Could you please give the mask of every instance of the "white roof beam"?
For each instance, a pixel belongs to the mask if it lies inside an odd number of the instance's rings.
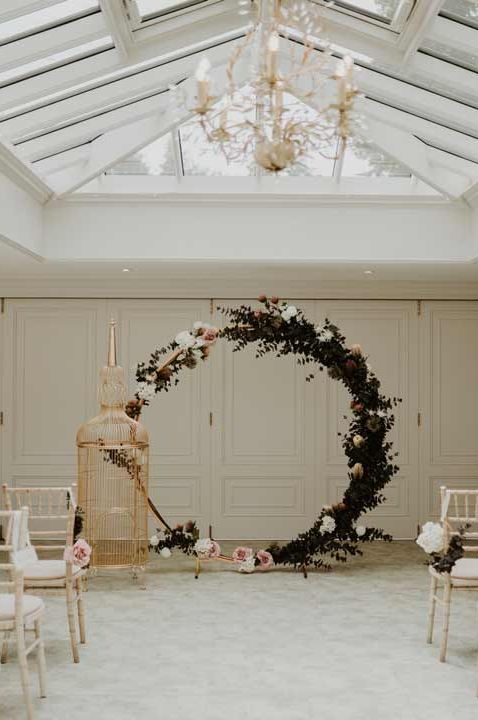
[[[478,110],[458,103],[454,101],[390,77],[365,68],[361,68],[356,74],[356,81],[359,89],[369,97],[389,103],[402,109],[421,114],[426,118],[466,133],[478,133]]]
[[[78,60],[15,83],[0,89],[0,109],[5,109],[14,105],[28,102],[37,99],[41,101],[47,94],[64,89],[67,90],[77,83],[96,78],[102,73],[117,67],[119,62],[119,52],[113,48],[83,59]]]
[[[425,119],[367,98],[358,98],[356,105],[358,111],[396,128],[407,130],[411,133],[422,138],[431,144],[436,145],[449,152],[478,163],[478,139],[468,136]]]
[[[414,175],[449,199],[454,200],[458,199],[468,187],[469,180],[443,168],[431,163],[430,159],[432,155],[426,145],[405,131],[394,129],[369,117],[365,127],[357,128],[357,134],[361,135],[367,142],[371,142],[395,159],[409,168]]]
[[[30,163],[20,158],[15,148],[8,140],[2,139],[0,142],[0,172],[4,174],[29,193],[33,197],[41,202],[45,202],[52,194],[52,190],[46,182],[35,172]]]
[[[0,70],[25,64],[30,61],[72,48],[93,40],[103,37],[107,34],[104,21],[101,13],[96,13],[68,23],[17,40],[2,47],[0,58]],[[0,90],[0,98],[2,93],[9,91]]]
[[[411,17],[399,37],[399,47],[403,52],[403,56],[402,65],[406,65],[414,56],[426,35],[429,34],[432,25],[445,0],[422,0],[416,4]]]
[[[462,23],[455,22],[446,18],[437,16],[431,26],[427,38],[434,41],[453,48],[475,55],[477,51],[476,34],[477,30]]]
[[[110,33],[113,38],[114,43],[123,61],[130,61],[135,58],[136,53],[134,45],[133,34],[128,19],[127,19],[124,5],[116,0],[99,0],[101,9]]]

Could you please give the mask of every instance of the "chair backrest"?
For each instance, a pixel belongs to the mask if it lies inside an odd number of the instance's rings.
[[[463,549],[467,552],[478,552],[478,489],[457,489],[440,486],[441,508],[441,514],[440,519],[445,530],[447,544],[452,536],[458,534],[460,528],[466,525],[471,526],[463,531],[463,539],[472,544],[464,544]]]
[[[21,621],[22,617],[23,599],[23,573],[20,567],[11,562],[0,562],[0,593],[15,593],[15,613],[17,621]],[[9,511],[0,511],[0,521],[5,528],[5,544],[0,545],[0,553],[6,555],[8,560],[14,548],[13,543],[16,541],[13,533],[18,532],[18,542],[22,543],[22,533],[26,536],[25,515],[27,520],[27,513],[20,511],[15,512]]]
[[[48,550],[57,548],[60,542],[62,546],[73,545],[73,540],[76,505],[74,487],[46,487],[10,488],[5,483],[2,487],[4,504],[7,510],[17,510],[25,507],[28,508],[29,534],[29,540],[37,549]],[[45,540],[56,540],[55,546],[51,544],[44,545]]]
[[[6,541],[4,545],[0,546],[1,550],[7,555],[9,562],[14,564],[17,567],[23,567],[28,564],[34,562],[38,559],[35,549],[30,543],[28,528],[28,520],[29,512],[27,506],[20,509],[22,510],[0,511],[0,523],[4,518],[7,523]]]

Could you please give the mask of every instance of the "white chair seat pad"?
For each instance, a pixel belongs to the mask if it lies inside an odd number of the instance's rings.
[[[478,586],[478,558],[460,558],[453,567],[451,574],[452,584],[458,586],[470,586],[468,587]]]
[[[15,617],[15,598],[14,594],[0,594],[0,622],[9,620],[13,621]],[[23,597],[23,617],[28,620],[29,616],[35,616],[44,610],[44,604],[40,597],[25,595]]]
[[[26,585],[30,581],[52,581],[56,580],[60,581],[66,579],[66,562],[63,560],[38,560],[35,562],[26,564],[23,568],[24,581]],[[82,568],[78,566],[73,565],[73,577],[82,572]]]

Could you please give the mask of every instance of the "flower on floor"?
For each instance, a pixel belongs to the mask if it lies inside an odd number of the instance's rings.
[[[267,570],[271,568],[274,564],[273,557],[271,553],[265,550],[259,550],[256,555],[256,559],[260,562],[258,566],[261,570]]]
[[[169,547],[163,547],[160,551],[160,556],[166,559],[171,557],[172,555],[172,553]]]
[[[439,553],[444,550],[445,542],[445,532],[440,523],[428,522],[423,525],[422,530],[416,541],[418,545],[424,549],[427,554]]]
[[[363,526],[359,525],[355,527],[355,531],[358,537],[362,537],[364,536],[366,532],[366,528]]]
[[[194,546],[194,550],[200,559],[215,559],[219,557],[221,553],[221,549],[219,544],[215,541],[209,538],[202,538],[197,540]]]
[[[324,515],[324,516],[320,525],[320,533],[330,533],[334,531],[336,527],[336,522],[334,518],[330,515]]]
[[[255,571],[256,564],[256,560],[253,554],[248,556],[242,561],[238,563],[238,571],[241,573],[249,574]]]
[[[160,538],[155,534],[151,536],[149,540],[149,545],[154,548],[155,547],[159,544],[160,540]]]
[[[249,547],[239,546],[233,551],[232,558],[234,562],[241,563],[245,561],[249,558],[254,556],[253,549]]]
[[[89,564],[92,551],[91,547],[86,540],[80,538],[71,546],[65,548],[63,559],[67,562],[70,562],[77,566],[84,568]]]

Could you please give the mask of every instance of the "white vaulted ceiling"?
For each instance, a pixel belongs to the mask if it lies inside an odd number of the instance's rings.
[[[234,0],[4,0],[0,9],[0,134],[4,143],[4,154],[12,154],[44,182],[40,190],[65,197],[163,135],[171,133],[171,142],[178,146],[176,173],[180,179],[194,163],[194,152],[180,147],[184,139],[177,132],[178,118],[171,112],[168,87],[188,78],[204,52],[218,69],[223,66],[234,42],[246,33],[250,16],[240,14]],[[478,12],[475,0],[343,0],[335,2],[316,2],[324,17],[325,36],[331,41],[335,56],[351,52],[358,67],[357,80],[364,97],[359,101],[360,111],[367,120],[365,134],[372,151],[377,147],[409,168],[411,174],[451,199],[466,195],[478,180]],[[116,192],[116,184],[107,181],[102,191]]]

